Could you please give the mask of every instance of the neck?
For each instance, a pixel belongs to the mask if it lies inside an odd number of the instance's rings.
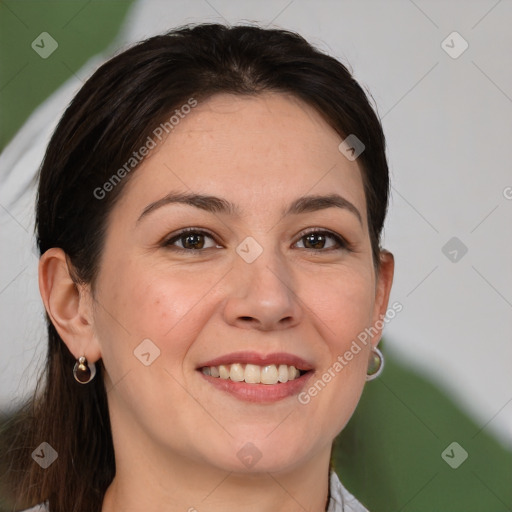
[[[113,512],[123,510],[130,510],[130,512],[154,512],[164,510],[170,512],[200,512],[204,510],[211,512],[274,512],[278,510],[284,512],[324,512],[327,507],[328,483],[327,475],[320,481],[313,483],[311,478],[300,481],[292,474],[286,476],[273,474],[245,476],[225,473],[215,480],[195,477],[186,484],[182,481],[168,482],[165,488],[161,487],[162,479],[152,482],[151,478],[139,480],[139,485],[133,480],[125,478],[121,474],[116,476],[106,492],[101,512]]]
[[[201,461],[191,461],[174,452],[167,452],[162,449],[148,449],[141,444],[136,447],[132,445],[115,446],[116,458],[116,474],[104,497],[102,512],[118,512],[122,510],[133,512],[201,512],[205,510],[209,512],[293,512],[323,512],[327,509],[330,447],[322,453],[287,471],[238,473],[227,471],[205,464]]]

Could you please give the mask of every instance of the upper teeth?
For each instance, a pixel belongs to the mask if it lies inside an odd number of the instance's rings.
[[[275,364],[264,366],[260,366],[252,364],[248,364],[244,365],[239,363],[235,363],[230,365],[223,365],[207,367],[202,367],[202,372],[206,375],[227,380],[228,379],[239,382],[270,384],[284,383],[290,380],[294,380],[300,376],[300,372],[296,367],[283,364],[276,366]]]

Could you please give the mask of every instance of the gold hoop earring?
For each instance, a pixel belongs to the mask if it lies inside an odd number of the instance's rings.
[[[73,370],[73,374],[76,381],[82,384],[86,384],[90,382],[94,378],[96,374],[96,367],[94,363],[88,363],[85,356],[80,356],[74,366]]]
[[[381,351],[376,347],[372,348],[372,354],[369,363],[366,377],[366,381],[370,381],[375,379],[382,373],[384,366],[384,357]]]

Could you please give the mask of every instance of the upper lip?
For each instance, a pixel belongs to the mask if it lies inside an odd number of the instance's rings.
[[[200,364],[197,368],[209,367],[223,365],[228,365],[236,363],[247,364],[252,364],[261,366],[276,365],[284,364],[289,366],[293,366],[300,370],[307,371],[314,369],[312,365],[300,357],[289,353],[280,352],[265,354],[261,354],[254,352],[243,351],[226,354]]]

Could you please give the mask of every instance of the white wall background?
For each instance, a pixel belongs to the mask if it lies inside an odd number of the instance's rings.
[[[371,1],[245,0],[207,0],[167,1],[147,0],[138,2],[131,11],[118,45],[134,41],[188,22],[211,21],[226,22],[255,21],[297,31],[314,43],[351,66],[358,81],[372,93],[386,133],[393,187],[384,245],[396,255],[396,274],[391,300],[401,302],[405,309],[386,327],[387,348],[412,367],[429,376],[456,399],[478,424],[507,444],[512,446],[512,175],[509,157],[512,134],[512,70],[510,59],[512,44],[512,2],[508,0],[438,1],[414,0]],[[13,201],[36,171],[54,124],[81,82],[75,77],[42,105],[0,157],[0,320],[2,327],[0,370],[0,407],[7,407],[34,387],[34,364],[43,364],[45,349],[41,304],[37,287],[37,260],[31,250],[33,192]],[[453,263],[441,250],[455,236],[467,247],[467,254]],[[102,58],[77,73],[84,80]],[[458,58],[452,58],[465,46],[461,38],[449,35],[456,30],[469,46]]]

